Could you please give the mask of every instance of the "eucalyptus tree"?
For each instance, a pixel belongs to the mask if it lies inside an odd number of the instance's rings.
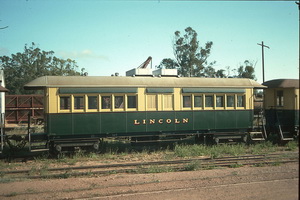
[[[208,72],[211,70],[212,66],[215,62],[208,63],[207,59],[210,55],[213,42],[210,41],[206,42],[204,47],[201,47],[197,37],[198,35],[196,31],[190,27],[187,27],[183,36],[180,31],[176,31],[175,34],[173,44],[173,50],[175,59],[167,58],[162,60],[158,67],[161,68],[173,69],[174,68],[178,69],[179,75],[186,76],[198,76],[200,77],[207,76],[204,69],[207,68],[206,72]]]
[[[1,68],[4,72],[6,86],[9,90],[9,94],[23,94],[32,93],[32,91],[26,91],[22,88],[25,84],[34,79],[41,76],[52,75],[58,75],[67,76],[78,75],[82,75],[85,69],[81,69],[81,72],[78,71],[78,67],[75,61],[70,59],[65,60],[58,58],[54,56],[54,51],[44,51],[39,48],[32,42],[31,46],[25,45],[23,53],[19,52],[10,56],[0,56],[0,64]]]

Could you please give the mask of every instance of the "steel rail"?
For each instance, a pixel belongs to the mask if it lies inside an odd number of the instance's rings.
[[[230,167],[250,165],[267,165],[281,163],[299,162],[299,153],[291,153],[286,157],[281,157],[287,154],[278,154],[256,155],[249,155],[233,157],[226,157],[213,159],[209,158],[203,158],[179,160],[165,161],[160,161],[141,163],[132,163],[118,164],[100,165],[86,166],[74,167],[52,168],[48,169],[44,168],[32,170],[25,170],[3,171],[0,172],[3,176],[10,174],[26,174],[23,176],[16,176],[10,178],[27,178],[31,179],[46,178],[57,178],[61,177],[65,175],[66,177],[73,176],[82,176],[94,174],[101,174],[124,173],[146,173],[148,169],[152,166],[166,166],[173,170],[182,171],[187,171],[187,165],[184,166],[184,164],[190,164],[194,162],[199,162],[197,169],[212,167]],[[42,174],[43,171],[50,174],[44,175],[29,175],[32,173],[38,173]],[[80,170],[90,170],[86,172],[77,172]],[[57,173],[53,174],[48,172],[57,172],[62,171],[61,173]],[[73,170],[78,171],[73,173]],[[106,169],[104,170],[97,170],[99,169]]]
[[[141,168],[137,169],[127,169],[107,170],[98,171],[78,172],[73,172],[69,173],[67,172],[60,174],[39,175],[35,176],[23,176],[17,177],[15,178],[24,179],[24,178],[31,179],[36,179],[51,178],[55,178],[68,177],[72,177],[87,176],[92,174],[96,175],[97,174],[99,175],[123,173],[147,173],[148,168]],[[239,163],[241,166],[252,165],[261,164],[266,165],[275,164],[279,162],[280,164],[289,163],[300,162],[297,160],[288,160],[284,161],[271,161],[260,163],[262,162],[243,163]],[[237,163],[216,163],[218,164],[208,165],[200,165],[202,166],[198,169],[204,169],[208,167],[228,167],[232,166]],[[189,171],[184,166],[182,167],[172,167],[173,170],[180,171]]]
[[[274,154],[270,154],[248,155],[236,156],[217,158],[202,158],[184,159],[180,160],[160,161],[142,162],[135,163],[115,164],[97,165],[85,166],[71,167],[53,168],[45,169],[48,171],[53,171],[74,170],[95,169],[108,168],[129,167],[143,166],[148,165],[162,165],[181,164],[193,162],[197,161],[200,162],[213,163],[217,161],[227,161],[231,160],[233,162],[239,161],[243,161],[246,159],[253,159],[260,160],[274,158],[280,158],[280,156],[287,155],[287,153],[281,154],[278,153]],[[30,170],[24,170],[4,171],[0,172],[1,173],[13,174],[20,173],[28,173],[33,170],[28,169]],[[297,155],[299,157],[298,153],[289,153],[288,156],[293,156],[291,154]]]

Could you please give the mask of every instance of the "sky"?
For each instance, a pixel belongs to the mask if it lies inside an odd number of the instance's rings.
[[[234,69],[240,66],[247,59],[255,64],[255,73],[258,82],[262,83],[262,48],[257,44],[262,42],[269,47],[264,49],[265,80],[284,78],[299,78],[299,11],[295,1],[188,1],[142,0],[138,1],[120,0],[103,1],[97,0],[0,0],[0,27],[9,26],[5,29],[0,29],[0,56],[14,54],[24,51],[25,44],[29,45],[33,42],[42,50],[55,52],[55,56],[64,59],[69,58],[76,61],[79,68],[85,68],[89,76],[109,76],[118,72],[121,76],[125,76],[125,72],[131,69],[136,68],[151,56],[153,69],[165,58],[174,58],[172,45],[175,31],[179,31],[184,34],[184,28],[191,27],[197,32],[199,44],[203,47],[208,40],[213,42],[211,54],[207,61],[216,61],[214,69]]]

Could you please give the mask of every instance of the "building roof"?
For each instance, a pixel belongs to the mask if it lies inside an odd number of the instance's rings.
[[[264,82],[263,85],[267,86],[269,88],[299,88],[299,79],[274,79],[276,80],[272,80]]]
[[[0,92],[8,92],[9,90],[4,87],[0,85]]]
[[[116,87],[156,87],[160,88],[173,87],[192,87],[215,88],[264,88],[266,87],[251,79],[229,78],[210,78],[188,77],[142,77],[138,76],[134,77],[108,76],[44,76],[36,79],[28,83],[23,87],[26,89],[41,89],[47,87],[88,87],[109,87],[107,88]]]

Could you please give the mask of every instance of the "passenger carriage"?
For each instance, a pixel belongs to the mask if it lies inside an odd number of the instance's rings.
[[[283,141],[286,140],[292,140],[299,135],[299,79],[277,79],[268,81],[262,84],[268,87],[264,91],[264,105],[266,121],[266,128],[269,135],[273,134],[279,136],[278,140],[279,139]]]
[[[162,137],[169,138],[181,138],[190,135],[195,136],[197,140],[202,142],[209,141],[217,142],[221,139],[244,139],[253,129],[254,89],[266,87],[250,79],[226,78],[171,77],[136,76],[132,77],[113,76],[109,77],[81,76],[45,76],[36,79],[25,85],[25,89],[39,89],[44,90],[45,100],[45,131],[50,147],[59,151],[63,148],[78,146],[93,146],[97,150],[100,139],[110,137],[123,137],[135,142],[147,139],[152,140],[157,140]]]

